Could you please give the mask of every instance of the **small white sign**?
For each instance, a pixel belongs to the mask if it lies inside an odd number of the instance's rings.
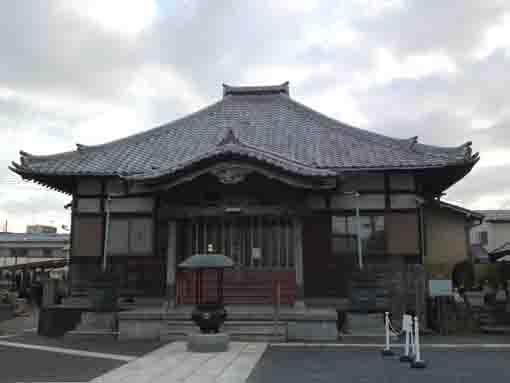
[[[452,291],[452,281],[448,279],[443,279],[445,280],[429,280],[429,290],[430,296],[434,297],[441,296],[452,296],[453,292]]]
[[[404,314],[403,316],[402,329],[403,331],[410,332],[412,331],[412,316],[407,314]]]
[[[255,260],[260,260],[261,258],[261,248],[252,248],[252,259]]]

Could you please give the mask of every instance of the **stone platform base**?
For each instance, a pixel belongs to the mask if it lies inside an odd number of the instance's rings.
[[[332,341],[337,339],[336,321],[338,316],[335,309],[306,308],[301,310],[291,307],[282,307],[278,313],[271,306],[227,306],[228,317],[222,328],[223,332],[228,334],[232,340],[245,341],[271,341],[275,342],[296,341]],[[187,340],[190,333],[198,333],[198,328],[191,320],[192,306],[181,306],[168,311],[146,308],[119,312],[119,339],[138,339]]]
[[[193,352],[202,352],[206,353],[223,352],[228,351],[229,347],[230,339],[229,335],[225,333],[207,334],[198,333],[188,334],[187,350]]]

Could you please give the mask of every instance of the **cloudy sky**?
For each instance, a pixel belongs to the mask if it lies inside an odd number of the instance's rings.
[[[290,81],[292,97],[346,123],[401,138],[418,135],[423,143],[451,146],[473,140],[473,149],[481,153],[481,160],[467,177],[449,190],[446,199],[473,208],[510,208],[510,41],[510,2],[506,0],[433,0],[395,1],[373,0],[343,1],[259,0],[255,1],[125,0],[0,0],[0,138],[0,223],[8,219],[10,231],[22,231],[27,223],[68,224],[69,218],[63,207],[71,198],[21,180],[6,169],[11,160],[17,160],[20,148],[36,155],[72,149],[76,143],[97,144],[143,130],[187,114],[221,97],[221,84],[269,84]]]

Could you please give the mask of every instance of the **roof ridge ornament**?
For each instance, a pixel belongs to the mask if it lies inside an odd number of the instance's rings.
[[[290,95],[289,86],[289,81],[287,81],[279,85],[257,86],[231,86],[223,83],[223,97],[230,95],[257,95],[280,94],[284,94],[288,96]]]
[[[88,146],[78,143],[76,143],[76,147],[78,152],[80,152],[84,151],[87,147]]]
[[[414,136],[406,140],[407,144],[408,151],[409,150],[414,150],[415,147],[418,142],[418,136]]]
[[[217,145],[219,147],[227,145],[237,145],[241,146],[242,145],[241,141],[237,138],[232,128],[228,128],[228,129],[225,135]]]

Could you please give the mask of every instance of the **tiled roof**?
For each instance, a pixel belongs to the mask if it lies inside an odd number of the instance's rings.
[[[69,242],[69,234],[49,233],[20,233],[0,232],[0,243],[27,242]]]
[[[29,178],[33,175],[45,176],[88,175],[106,176],[115,175],[142,178],[150,178],[158,174],[168,174],[201,160],[232,152],[238,156],[253,158],[304,175],[326,175],[347,170],[396,169],[440,167],[455,165],[474,164],[478,159],[478,154],[472,155],[470,143],[451,148],[445,148],[420,144],[415,137],[408,139],[396,139],[353,127],[328,117],[294,100],[289,96],[288,83],[266,87],[233,87],[224,85],[224,99],[185,117],[145,132],[101,145],[93,146],[78,145],[77,150],[48,156],[35,156],[21,151],[21,164],[13,164],[12,170]]]
[[[506,221],[510,222],[510,210],[479,210],[477,211],[485,216],[485,221]]]
[[[466,215],[467,217],[475,219],[480,220],[484,219],[484,214],[479,211],[470,210],[461,206],[457,205],[447,202],[441,200],[440,202],[439,200],[439,206],[443,208],[446,208],[459,213]]]
[[[510,255],[510,242],[505,243],[499,247],[491,251],[489,255],[493,260],[497,260],[502,258],[502,257]]]

